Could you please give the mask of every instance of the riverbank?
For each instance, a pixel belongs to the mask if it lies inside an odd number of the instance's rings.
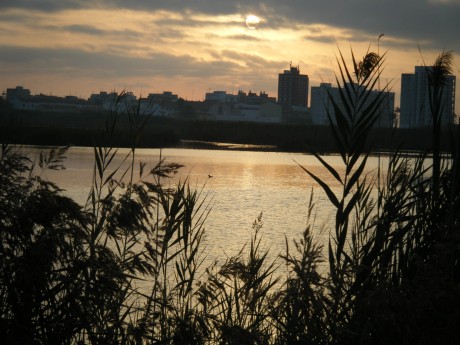
[[[266,145],[244,144],[227,143],[215,142],[210,142],[195,140],[181,140],[174,146],[176,148],[193,149],[222,150],[227,150],[250,151],[263,151],[274,152],[279,151],[277,146],[273,145]]]
[[[14,144],[63,146],[67,145],[78,146],[110,145],[120,147],[130,147],[134,144],[140,148],[176,147],[183,148],[269,151],[294,152],[316,152],[323,155],[338,152],[330,127],[301,124],[270,124],[243,122],[225,122],[202,120],[184,120],[155,117],[147,118],[140,116],[136,121],[143,126],[136,129],[125,114],[119,116],[112,136],[109,141],[105,134],[107,114],[86,112],[66,114],[62,113],[21,112],[0,113],[0,134],[2,141]],[[404,129],[374,128],[364,149],[385,152],[397,149],[407,151],[422,152],[431,150],[432,134],[430,128]],[[458,126],[443,129],[441,147],[443,151],[449,152],[451,139],[458,135]],[[140,131],[134,141],[133,132]]]

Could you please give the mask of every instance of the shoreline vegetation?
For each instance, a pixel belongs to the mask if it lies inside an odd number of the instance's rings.
[[[289,152],[314,152],[322,154],[330,154],[339,152],[339,148],[329,127],[298,123],[292,124],[266,124],[262,123],[175,119],[142,115],[138,115],[138,121],[143,122],[143,128],[137,140],[138,148],[160,148],[173,147],[219,149],[263,150]],[[87,111],[66,113],[62,112],[48,112],[10,109],[7,104],[0,104],[0,135],[5,143],[44,146],[81,146],[92,147],[99,144],[97,139],[104,135],[106,112]],[[407,129],[399,128],[373,128],[369,129],[371,139],[366,144],[365,150],[372,150],[377,153],[399,150],[410,152],[428,152],[432,149],[433,135],[432,127]],[[131,147],[130,114],[119,114],[117,128],[111,143],[115,147]],[[440,128],[439,144],[441,152],[450,152],[452,138],[457,141],[459,125],[454,124],[449,127]]]
[[[315,152],[323,154],[339,153],[339,149],[328,126],[320,126],[293,124],[267,124],[197,120],[192,121],[141,117],[140,121],[146,121],[143,131],[138,140],[138,148],[189,148],[297,152]],[[0,112],[0,135],[4,141],[13,144],[44,146],[79,146],[92,147],[98,144],[98,140],[104,133],[104,114],[70,114],[15,111],[11,113]],[[431,128],[421,128],[407,129],[369,128],[371,140],[366,143],[366,148],[378,153],[400,150],[410,152],[427,152],[431,150],[433,135]],[[120,114],[118,128],[112,140],[113,147],[131,147],[129,127],[129,114]],[[451,152],[451,140],[457,140],[459,124],[440,129],[440,149],[444,152]]]
[[[94,168],[91,189],[84,207],[63,195],[60,187],[45,179],[47,169],[64,169],[66,148],[53,148],[34,159],[23,155],[7,142],[2,143],[0,161],[0,337],[5,344],[219,344],[283,345],[460,344],[460,206],[460,136],[442,133],[439,120],[442,109],[443,78],[452,68],[452,54],[443,51],[428,72],[429,92],[433,124],[425,133],[421,154],[411,158],[400,150],[409,150],[392,136],[376,135],[373,128],[388,85],[369,103],[368,96],[376,87],[386,57],[368,51],[360,61],[352,54],[352,63],[347,65],[341,51],[337,58],[340,97],[346,106],[341,108],[329,94],[335,112],[329,114],[331,127],[309,133],[302,129],[304,138],[299,142],[293,132],[285,133],[293,147],[309,149],[340,187],[331,189],[320,176],[299,165],[322,188],[335,211],[335,217],[323,225],[315,218],[316,200],[311,192],[304,234],[298,239],[286,238],[285,252],[272,261],[263,246],[263,214],[253,221],[250,240],[238,254],[204,268],[206,217],[212,211],[204,189],[191,189],[187,179],[165,189],[164,182],[182,167],[175,163],[166,164],[163,156],[149,172],[143,162],[134,173],[137,150],[152,139],[146,120],[135,111],[122,116],[114,107],[91,140],[94,148]],[[212,138],[220,124],[200,125],[182,128],[183,145],[219,147]],[[249,124],[229,124],[224,131],[235,140],[220,137],[218,141],[239,143],[249,133],[258,140],[279,131],[279,127],[267,127],[256,135]],[[366,163],[371,153],[382,152],[384,147],[389,158],[386,167],[379,167],[376,178],[366,174]],[[16,133],[11,126],[2,135],[3,140],[23,141],[39,133],[38,128],[18,126]],[[336,170],[321,157],[326,152],[337,152],[344,166]],[[329,242],[323,247],[315,241],[315,232],[324,226],[329,230]],[[44,142],[76,139],[56,130]],[[203,142],[189,133],[209,135]],[[276,273],[281,264],[287,269],[285,274]],[[395,145],[389,147],[381,145],[384,139]],[[320,149],[313,145],[318,138],[322,139]],[[120,163],[113,157],[124,154]],[[169,137],[158,140],[161,147]],[[129,150],[118,150],[116,146],[126,146]],[[264,144],[279,146],[263,139]]]

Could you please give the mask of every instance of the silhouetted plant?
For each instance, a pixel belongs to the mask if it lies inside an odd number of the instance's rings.
[[[309,205],[307,213],[307,226],[300,241],[294,241],[294,254],[290,250],[288,239],[286,237],[286,253],[280,257],[285,261],[288,271],[288,275],[281,288],[274,293],[271,311],[271,316],[275,330],[275,344],[329,344],[329,330],[325,321],[326,311],[325,289],[327,282],[326,278],[320,273],[320,265],[324,262],[323,247],[317,244],[314,236],[315,230],[313,192],[311,190]]]
[[[93,185],[88,203],[93,218],[88,245],[91,261],[99,264],[90,268],[88,294],[97,299],[105,293],[101,309],[87,311],[87,315],[97,315],[101,319],[88,321],[91,328],[86,330],[90,337],[94,334],[96,341],[124,342],[128,339],[140,339],[145,338],[165,342],[181,336],[177,333],[184,331],[184,322],[189,322],[191,307],[190,297],[196,272],[200,264],[200,246],[204,231],[203,224],[206,214],[198,192],[190,190],[186,181],[173,188],[163,188],[162,179],[174,175],[181,166],[173,163],[165,164],[163,159],[144,176],[145,163],[139,163],[139,182],[133,182],[135,140],[130,150],[118,166],[112,167],[117,150],[107,146],[95,148],[95,163]],[[145,122],[138,123],[139,105],[135,114],[129,114],[134,140],[139,134]],[[116,110],[107,125],[108,140],[119,116]],[[151,295],[145,287],[141,290],[139,285],[144,279],[147,286],[152,286]],[[103,275],[102,285],[98,280],[98,271]],[[99,324],[106,329],[92,329]],[[92,302],[89,308],[99,307]],[[105,284],[109,284],[106,290],[101,291]],[[101,337],[109,334],[111,339]],[[98,263],[102,256],[102,264]],[[172,273],[177,277],[172,279]]]
[[[334,109],[329,115],[332,131],[344,164],[344,174],[340,173],[319,156],[315,155],[331,175],[342,187],[342,192],[338,194],[319,178],[308,170],[304,169],[322,188],[336,209],[335,230],[329,242],[328,252],[330,271],[330,283],[327,287],[326,318],[330,331],[329,341],[333,343],[363,344],[389,341],[389,334],[399,337],[392,339],[392,343],[400,342],[406,337],[417,339],[411,333],[418,322],[414,319],[408,320],[408,328],[391,321],[391,310],[381,307],[385,300],[397,306],[404,293],[411,293],[406,287],[426,271],[422,263],[434,262],[434,252],[437,245],[443,243],[445,223],[451,208],[447,200],[449,167],[456,164],[447,162],[441,167],[439,150],[434,149],[433,163],[438,159],[438,167],[433,167],[433,175],[429,176],[430,168],[423,154],[416,158],[410,158],[397,151],[390,154],[385,180],[377,185],[377,201],[373,195],[374,180],[369,178],[366,172],[366,163],[370,153],[365,146],[371,127],[379,115],[379,108],[387,90],[387,86],[375,96],[374,87],[379,77],[381,58],[372,53],[367,53],[362,62],[356,62],[352,52],[353,74],[349,71],[341,53],[339,63],[339,98],[328,95]],[[435,64],[440,65],[438,74],[443,75],[447,69],[442,66],[449,65],[449,57],[443,54]],[[418,289],[407,304],[401,302],[400,306],[405,313],[413,303],[418,303]],[[441,105],[432,100],[432,109],[442,110]],[[417,317],[425,317],[423,309]],[[372,308],[372,303],[379,305],[378,309]],[[436,97],[440,95],[437,88]]]
[[[445,89],[447,79],[447,76],[452,74],[453,55],[451,51],[443,51],[436,59],[432,66],[425,67],[428,78],[427,90],[428,90],[430,108],[432,124],[433,138],[433,190],[434,198],[437,199],[439,195],[441,166],[440,139],[442,115],[446,108]]]
[[[262,213],[254,222],[253,227],[254,231],[247,252],[243,248],[238,254],[227,259],[225,263],[215,271],[208,269],[209,278],[199,287],[198,294],[200,308],[207,317],[208,326],[212,331],[210,338],[211,343],[230,344],[269,344],[273,334],[270,319],[270,313],[271,291],[278,282],[278,278],[274,277],[276,266],[275,261],[268,261],[268,251],[263,251],[260,247],[261,243],[260,232],[262,225]]]
[[[82,287],[75,279],[75,264],[79,262],[80,256],[83,250],[82,242],[85,235],[83,230],[87,223],[87,219],[82,211],[80,206],[70,199],[61,195],[61,191],[55,184],[44,180],[35,173],[37,165],[18,150],[7,145],[2,145],[0,165],[0,235],[1,239],[0,262],[0,289],[1,311],[0,335],[5,343],[25,343],[29,344],[42,343],[69,343],[82,326],[77,300]],[[62,169],[61,164],[65,150],[52,150],[48,155],[40,155],[38,174],[44,169]]]
[[[63,195],[56,185],[41,178],[39,173],[44,169],[61,169],[66,149],[52,150],[48,155],[40,154],[37,173],[34,163],[8,146],[3,144],[0,169],[2,242],[1,258],[1,336],[8,343],[134,343],[148,338],[165,342],[180,338],[180,332],[184,332],[183,321],[189,322],[194,310],[190,298],[197,269],[201,263],[200,251],[207,211],[201,194],[190,189],[186,181],[175,188],[163,188],[161,180],[175,174],[180,164],[165,164],[163,159],[146,174],[145,163],[140,163],[138,183],[134,181],[134,167],[135,143],[119,163],[115,163],[120,156],[119,150],[110,146],[120,113],[118,99],[107,119],[102,145],[94,146],[95,161],[92,186],[85,206],[81,207]],[[152,326],[156,317],[146,305],[159,302],[162,325],[158,329]],[[149,296],[145,284],[160,288],[160,294]],[[170,288],[172,273],[176,274],[175,284]],[[132,132],[137,135],[139,129],[133,128]],[[191,324],[193,331],[198,328]]]
[[[370,130],[380,115],[379,110],[385,95],[386,87],[375,96],[374,89],[381,71],[378,67],[383,59],[374,53],[367,53],[362,62],[357,62],[352,51],[353,75],[349,70],[341,53],[338,62],[340,74],[336,79],[339,89],[339,98],[335,98],[329,91],[329,97],[333,110],[328,112],[331,127],[341,157],[345,167],[343,176],[318,155],[314,154],[336,181],[343,187],[340,195],[336,195],[327,184],[308,170],[303,168],[315,181],[319,183],[336,209],[335,231],[330,240],[328,248],[330,273],[331,279],[329,309],[327,318],[330,322],[331,337],[335,337],[346,325],[353,313],[354,297],[363,287],[355,278],[361,263],[359,255],[362,244],[357,242],[361,236],[362,227],[366,227],[360,220],[368,220],[373,210],[373,205],[369,203],[371,185],[366,179],[364,171],[370,152],[365,149]],[[350,249],[345,248],[349,245]]]

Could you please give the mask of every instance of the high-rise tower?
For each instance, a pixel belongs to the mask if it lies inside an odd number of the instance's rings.
[[[289,70],[284,70],[284,73],[279,73],[278,88],[278,104],[285,106],[294,106],[307,107],[308,101],[308,95],[309,79],[308,75],[304,75],[300,74],[299,67],[294,67],[291,65]]]
[[[419,66],[415,66],[415,74],[401,74],[401,81],[400,117],[400,128],[426,127],[431,125],[431,117],[428,72],[431,67]],[[445,79],[444,89],[442,97],[444,102],[443,111],[441,115],[441,125],[444,126],[453,123],[454,115],[456,77],[452,75],[448,75]]]

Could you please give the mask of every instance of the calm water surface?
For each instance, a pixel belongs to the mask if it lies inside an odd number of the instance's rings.
[[[307,213],[310,196],[313,191],[316,204],[315,215],[315,229],[318,240],[323,241],[327,238],[334,213],[325,195],[313,180],[300,168],[299,163],[325,180],[333,189],[338,188],[336,181],[330,179],[329,175],[313,156],[293,153],[213,150],[172,149],[162,149],[161,154],[168,161],[185,165],[172,180],[165,180],[165,184],[174,184],[188,176],[191,186],[203,190],[203,194],[207,194],[207,201],[212,209],[205,223],[208,259],[223,258],[237,253],[250,238],[254,219],[263,212],[262,244],[275,256],[285,250],[285,236],[291,241],[300,237],[307,224]],[[83,204],[88,194],[91,183],[94,160],[93,148],[70,148],[65,162],[66,170],[58,172],[46,171],[47,177],[66,190],[66,194]],[[147,163],[146,168],[155,166],[160,157],[160,149],[140,149],[136,151],[138,160]],[[341,168],[341,159],[335,155],[324,158],[334,167]],[[372,158],[369,164],[371,169],[377,167],[377,158]],[[26,148],[33,155],[39,151],[34,148]],[[127,150],[119,150],[121,157]]]

